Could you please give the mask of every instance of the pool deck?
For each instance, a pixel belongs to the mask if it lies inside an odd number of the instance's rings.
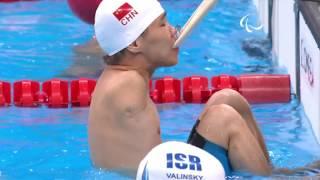
[[[254,0],[259,16],[261,22],[264,26],[264,32],[267,33],[272,40],[273,52],[275,63],[286,68],[291,77],[292,91],[299,99],[309,120],[318,143],[320,143],[320,2],[308,1],[282,0]]]

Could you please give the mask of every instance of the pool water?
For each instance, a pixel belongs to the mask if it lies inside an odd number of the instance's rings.
[[[90,40],[93,34],[93,28],[77,19],[71,12],[65,0],[42,0],[33,2],[22,2],[10,4],[0,4],[0,79],[12,82],[23,79],[29,79],[41,81],[56,77],[60,77],[69,80],[82,76],[87,77],[97,77],[101,61],[94,54],[76,54],[74,50],[75,46],[83,44]],[[97,169],[92,166],[89,156],[87,138],[87,128],[88,108],[49,109],[45,107],[37,108],[20,108],[12,106],[8,108],[0,108],[0,179],[127,179],[126,177],[110,172]],[[250,0],[221,0],[215,9],[208,14],[205,19],[193,32],[181,49],[179,62],[177,66],[169,68],[161,68],[155,74],[155,78],[169,75],[179,78],[192,75],[201,75],[209,77],[223,73],[234,75],[245,73],[286,73],[285,69],[276,67],[268,57],[250,56],[242,49],[243,43],[249,39],[262,40],[266,38],[262,30],[249,33],[239,26],[240,19],[245,15],[250,14],[249,24],[256,25],[257,19],[255,8]],[[293,99],[290,103],[280,104],[252,105],[253,111],[263,132],[274,167],[299,167],[320,158],[319,152],[320,148],[315,139],[303,110],[293,95]],[[164,141],[173,140],[185,141],[194,123],[202,109],[204,105],[190,104],[166,104],[158,106],[160,114],[162,137]],[[161,0],[168,13],[168,20],[174,25],[183,25],[201,0]],[[262,178],[243,174],[239,178]],[[258,47],[267,51],[269,47]],[[88,67],[89,71],[83,71],[84,67]],[[76,70],[69,68],[76,65]],[[72,74],[67,73],[74,70]]]

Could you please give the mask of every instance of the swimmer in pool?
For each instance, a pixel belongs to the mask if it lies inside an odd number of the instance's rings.
[[[293,176],[306,177],[310,177],[310,175],[315,176],[320,176],[320,160],[316,161],[315,161],[303,167],[293,168],[295,169],[280,168],[275,170],[274,172],[275,174],[279,174]]]
[[[159,116],[156,106],[149,97],[149,82],[155,70],[160,67],[168,67],[177,64],[178,48],[173,48],[177,32],[167,21],[165,12],[158,0],[124,0],[112,1],[104,0],[97,9],[95,23],[95,30],[97,41],[105,53],[104,61],[107,65],[98,79],[93,96],[89,114],[88,130],[90,151],[91,158],[95,166],[135,175],[138,167],[139,163],[152,148],[161,143]],[[272,172],[269,157],[264,140],[251,111],[248,102],[236,91],[226,89],[216,93],[209,99],[194,126],[187,142],[208,152],[220,161],[228,176],[232,170],[243,170],[259,175],[268,175]]]
[[[90,41],[83,45],[78,45],[74,46],[73,50],[72,65],[61,73],[59,76],[63,77],[74,78],[84,77],[95,78],[99,77],[99,76],[103,70],[105,65],[101,59],[104,55],[103,52],[98,44],[95,37],[93,37]]]

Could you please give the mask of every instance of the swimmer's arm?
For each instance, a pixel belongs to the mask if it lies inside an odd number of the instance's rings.
[[[143,79],[144,78],[137,77],[134,73],[132,74],[128,73],[130,74],[120,75],[125,77],[119,77],[120,81],[116,82],[115,82],[108,99],[110,100],[107,102],[112,102],[112,108],[117,112],[121,113],[122,116],[133,117],[139,114],[139,113],[143,113],[146,108],[148,100],[148,94],[146,84]]]
[[[273,174],[290,175],[293,175],[294,174],[299,170],[295,169],[281,168],[277,168],[279,169],[275,169],[273,170]]]
[[[312,163],[307,165],[304,167],[300,167],[292,169],[282,168],[277,169],[273,170],[273,173],[277,174],[294,175],[295,173],[307,171],[311,169],[320,169],[320,161],[316,161]]]
[[[156,110],[151,108],[149,104],[150,102],[149,92],[148,88],[149,84],[141,77],[135,73],[131,74],[127,74],[123,77],[118,78],[116,85],[113,89],[112,100],[109,102],[112,102],[111,106],[114,106],[107,111],[114,112],[113,115],[117,121],[119,128],[123,128],[122,130],[126,131],[127,135],[132,136],[128,139],[131,139],[132,146],[135,149],[136,153],[140,154],[141,158],[155,146],[161,143],[159,120]]]

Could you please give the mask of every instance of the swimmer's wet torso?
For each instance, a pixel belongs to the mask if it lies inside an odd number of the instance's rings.
[[[149,81],[155,69],[162,66],[169,66],[177,64],[178,49],[173,47],[176,36],[176,31],[169,24],[166,19],[164,11],[162,12],[139,37],[136,41],[130,44],[127,48],[112,56],[105,57],[105,61],[107,66],[98,80],[93,96],[89,118],[89,138],[91,157],[96,166],[112,169],[135,173],[139,163],[146,154],[155,146],[161,143],[159,116],[156,108],[149,96]]]
[[[148,83],[142,76],[135,71],[131,70],[120,70],[107,68],[101,76],[97,84],[90,110],[89,134],[92,158],[96,165],[110,169],[129,171],[134,172],[142,158],[155,146],[161,142],[160,135],[160,131],[159,116],[155,106],[149,97],[148,90]]]
[[[161,143],[159,116],[155,106],[149,96],[149,82],[154,71],[160,67],[172,66],[177,64],[178,48],[174,48],[174,44],[177,39],[177,31],[167,22],[163,8],[157,0],[147,0],[143,2],[139,0],[130,0],[129,3],[124,1],[102,1],[96,13],[95,26],[97,41],[106,54],[104,58],[107,65],[97,82],[90,107],[89,120],[89,138],[90,152],[93,162],[96,166],[112,170],[119,170],[134,175],[137,170],[139,163],[152,148]],[[208,152],[213,156],[217,157],[222,164],[227,175],[231,173],[232,168],[244,170],[258,174],[266,175],[270,173],[269,157],[261,133],[258,128],[248,103],[239,93],[231,90],[223,90],[211,96],[190,135],[188,142]],[[133,9],[137,12],[135,17],[130,19],[130,24],[123,25],[119,20],[128,16]]]

